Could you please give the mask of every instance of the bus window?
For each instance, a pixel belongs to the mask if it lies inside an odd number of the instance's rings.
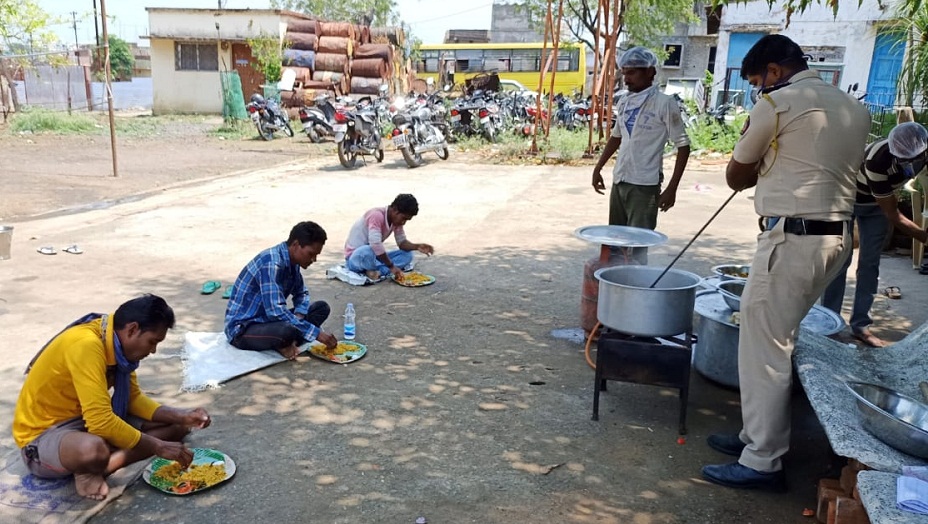
[[[488,71],[492,71],[494,70],[502,73],[510,71],[510,50],[489,49],[484,51],[484,69]]]
[[[483,50],[456,50],[455,52],[456,70],[463,73],[470,72],[478,72],[483,70]]]
[[[539,65],[540,57],[540,49],[514,49],[512,52],[512,56],[510,68],[511,72],[538,72],[540,69]]]
[[[435,73],[439,71],[439,51],[421,51],[420,54],[421,58],[416,62],[416,72]]]
[[[579,50],[573,49],[558,49],[557,66],[556,70],[559,72],[578,71],[579,67]],[[546,58],[550,54],[554,51],[549,49],[545,55]]]

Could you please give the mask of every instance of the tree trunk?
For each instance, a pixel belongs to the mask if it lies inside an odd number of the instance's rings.
[[[2,77],[9,93],[8,100],[0,88],[0,106],[2,106],[3,119],[6,123],[10,111],[14,112],[18,112],[20,108],[18,96],[13,78],[17,67],[7,60],[0,60],[0,77]],[[11,108],[9,104],[12,104]]]

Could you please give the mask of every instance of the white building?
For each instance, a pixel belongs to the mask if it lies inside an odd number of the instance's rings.
[[[151,49],[151,69],[153,96],[153,114],[178,113],[221,113],[223,105],[220,71],[237,71],[241,79],[244,98],[255,92],[260,92],[265,78],[253,68],[254,59],[246,40],[262,36],[269,36],[282,39],[286,31],[287,21],[295,19],[308,19],[303,15],[288,11],[264,9],[218,9],[146,8],[149,18]]]
[[[898,43],[890,36],[880,31],[880,22],[890,20],[893,14],[891,3],[881,6],[877,0],[864,0],[858,9],[857,2],[842,2],[836,17],[830,7],[813,4],[803,13],[793,13],[787,27],[786,10],[776,7],[771,10],[765,0],[757,0],[744,4],[728,4],[723,9],[716,50],[713,87],[710,104],[717,105],[725,101],[750,107],[750,101],[745,96],[751,86],[739,77],[741,62],[748,50],[765,34],[778,33],[790,38],[812,57],[808,65],[818,71],[822,78],[843,90],[850,90],[862,95],[866,92],[866,101],[889,106],[896,104],[896,85],[905,52],[904,42]]]

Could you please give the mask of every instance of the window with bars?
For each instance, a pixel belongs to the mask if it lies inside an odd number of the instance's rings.
[[[175,70],[182,71],[218,71],[218,52],[216,44],[205,44],[183,43],[175,43]]]

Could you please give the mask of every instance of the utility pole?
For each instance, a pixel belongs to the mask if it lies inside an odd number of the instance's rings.
[[[118,178],[117,156],[115,126],[113,98],[111,82],[110,48],[108,38],[107,21],[105,4],[105,0],[100,0],[101,16],[103,39],[104,61],[105,89],[108,105],[113,171],[113,176]]]
[[[73,10],[70,14],[72,15],[72,27],[74,32],[75,42],[75,49],[78,49],[79,47],[77,31],[77,23],[76,18],[77,12]]]

